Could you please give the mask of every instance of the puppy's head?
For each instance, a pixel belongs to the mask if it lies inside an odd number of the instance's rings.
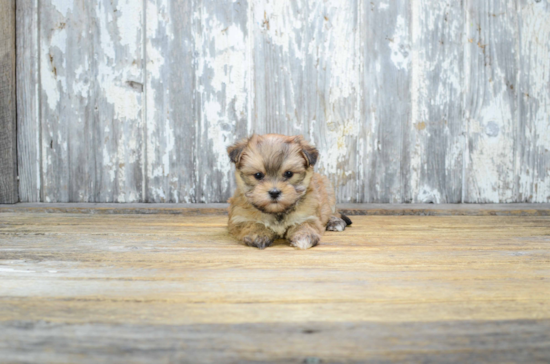
[[[307,191],[313,172],[313,167],[317,161],[318,153],[317,149],[305,141],[302,136],[294,136],[290,137],[276,134],[269,134],[265,135],[256,135],[236,143],[227,149],[230,159],[236,166],[236,177],[238,187],[250,203],[262,212],[276,214],[288,212]]]

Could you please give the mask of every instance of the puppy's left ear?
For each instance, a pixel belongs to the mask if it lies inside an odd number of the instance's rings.
[[[314,166],[316,163],[318,159],[319,153],[317,149],[306,141],[304,140],[302,136],[298,136],[295,140],[296,142],[300,144],[302,148],[301,152],[304,157],[306,161],[306,168],[310,166]]]
[[[228,147],[227,150],[230,160],[237,165],[240,161],[243,150],[247,147],[249,140],[248,138],[244,139],[243,139]]]

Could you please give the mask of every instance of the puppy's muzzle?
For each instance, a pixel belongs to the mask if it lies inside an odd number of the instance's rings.
[[[281,195],[281,190],[275,188],[268,191],[268,192],[272,199],[275,200]]]

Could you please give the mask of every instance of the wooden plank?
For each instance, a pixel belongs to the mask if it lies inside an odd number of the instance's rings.
[[[38,0],[17,0],[16,16],[17,46],[17,139],[19,186],[19,199],[23,202],[41,202],[41,155],[39,93],[39,38],[38,15]]]
[[[464,87],[466,91],[464,108],[466,120],[468,124],[468,145],[465,161],[465,190],[463,202],[474,203],[507,202],[520,202],[518,192],[518,180],[515,172],[518,162],[518,98],[517,94],[519,65],[518,60],[519,50],[517,2],[506,2],[490,0],[478,1],[469,0],[465,2],[466,16],[465,82]]]
[[[248,2],[240,0],[197,0],[195,4],[195,25],[194,34],[196,41],[197,65],[196,72],[197,104],[195,117],[197,121],[195,158],[196,174],[195,189],[196,193],[195,202],[225,202],[233,193],[235,186],[231,163],[227,155],[226,149],[231,143],[248,134],[249,102],[250,53],[248,23]]]
[[[516,165],[515,175],[517,176],[519,185],[516,200],[530,202],[550,202],[550,94],[548,85],[550,81],[550,64],[547,59],[550,52],[550,5],[546,2],[521,0],[519,4],[519,67],[520,71],[517,90],[519,103],[518,118],[519,129],[518,134]]]
[[[213,216],[33,214],[2,214],[0,257],[0,354],[9,361],[98,361],[123,361],[150,362],[153,354],[158,362],[198,356],[200,362],[245,362],[249,361],[300,362],[306,357],[316,357],[328,362],[394,361],[435,362],[448,361],[545,362],[550,348],[550,290],[549,249],[550,217],[493,217],[358,216],[345,232],[324,234],[321,246],[305,251],[297,251],[281,240],[265,251],[245,247],[228,236],[225,216]]]
[[[337,204],[338,210],[348,215],[391,215],[450,216],[550,216],[550,204],[527,204],[522,204],[388,204]],[[118,204],[114,203],[50,203],[46,204],[40,203],[20,203],[13,205],[0,205],[0,213],[22,212],[29,213],[62,213],[107,214],[170,214],[187,216],[208,215],[227,215],[228,207],[227,203],[201,204],[189,204],[139,203]]]
[[[0,203],[18,203],[17,167],[16,144],[16,69],[15,60],[16,56],[15,43],[15,0],[1,0],[0,3]]]
[[[308,41],[304,37],[306,33],[308,10],[308,0],[290,1],[286,0],[269,2],[256,0],[252,0],[249,5],[253,11],[249,25],[253,47],[253,70],[251,83],[253,87],[252,91],[254,96],[253,100],[250,127],[252,132],[260,134],[271,133],[278,133],[289,135],[303,134],[310,137],[309,128],[310,121],[306,117],[305,112],[307,95],[305,89],[314,85],[305,85],[306,72],[304,65]],[[320,14],[316,14],[312,19],[318,18]]]
[[[195,141],[196,133],[195,104],[196,92],[195,67],[196,63],[194,37],[194,10],[192,1],[166,0],[151,0],[147,2],[146,36],[147,70],[146,92],[147,104],[147,187],[146,202],[194,202],[196,198]]]
[[[363,35],[364,49],[364,71],[363,86],[366,121],[362,130],[361,147],[364,151],[364,158],[359,164],[359,178],[364,181],[358,200],[362,202],[396,203],[411,202],[410,173],[411,158],[410,153],[411,111],[411,12],[409,2],[403,1],[395,1],[379,3],[364,1]]]
[[[40,4],[41,49],[40,67],[42,132],[42,165],[44,202],[117,202],[138,201],[142,199],[142,128],[143,79],[142,64],[142,2],[121,1],[113,2],[107,0],[94,3],[70,3],[59,0],[50,0]]]
[[[462,3],[455,1],[416,0],[411,6],[413,39],[412,52],[412,127],[410,131],[411,145],[410,178],[412,201],[419,203],[457,203],[462,201],[463,171],[463,152],[465,144],[462,101],[463,97],[463,31],[464,17]]]
[[[550,355],[550,320],[473,321],[473,320],[451,322],[387,324],[375,322],[307,323],[212,325],[111,325],[99,323],[69,325],[49,322],[38,322],[18,321],[2,324],[0,350],[8,362],[92,362],[94,358],[101,358],[101,362],[164,363],[174,362],[195,363],[306,363],[412,362],[463,363],[467,362],[488,363],[544,363]]]
[[[272,132],[293,135],[302,134],[322,152],[316,169],[320,172],[326,174],[336,187],[337,196],[342,201],[357,201],[357,186],[361,184],[356,170],[358,161],[363,157],[362,150],[357,149],[357,136],[363,125],[361,109],[362,89],[362,59],[360,27],[361,2],[356,0],[315,2],[307,1],[280,1],[271,3],[260,1],[253,2],[254,18],[253,24],[254,30],[254,92],[255,98],[252,125],[253,130],[260,133]]]
[[[309,138],[322,152],[316,169],[329,178],[335,187],[337,199],[343,202],[358,202],[358,189],[363,182],[357,173],[357,166],[364,157],[364,150],[358,148],[359,133],[364,124],[362,99],[363,95],[362,84],[363,50],[362,45],[361,20],[363,5],[360,0],[348,0],[344,1],[308,2],[304,10],[303,59],[304,82],[303,89],[303,118],[310,126],[302,132],[309,134]]]

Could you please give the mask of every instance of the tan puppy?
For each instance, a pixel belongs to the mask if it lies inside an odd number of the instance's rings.
[[[342,231],[352,222],[346,216],[336,213],[335,198],[333,187],[327,178],[313,171],[318,155],[317,149],[305,141],[302,136],[287,136],[275,134],[254,135],[231,146],[227,150],[231,160],[236,166],[237,189],[233,197],[229,199],[229,232],[247,245],[263,249],[271,245],[276,238],[287,238],[293,246],[300,249],[307,249],[318,244],[321,236],[325,230]]]

